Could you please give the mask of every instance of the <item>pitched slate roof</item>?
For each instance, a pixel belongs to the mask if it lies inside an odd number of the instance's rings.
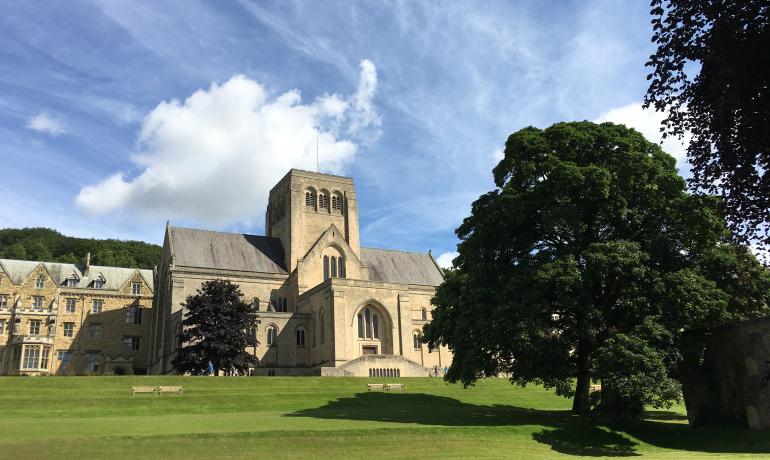
[[[100,273],[106,281],[102,289],[111,290],[117,290],[138,270],[153,290],[153,274],[151,270],[91,265],[88,278],[84,275],[85,265],[50,262],[42,262],[56,283],[61,286],[74,272],[78,279],[77,288],[87,288],[93,280],[98,278]],[[11,279],[15,284],[19,284],[31,274],[41,263],[36,261],[0,259],[0,263],[5,269]]]
[[[361,248],[361,260],[364,265],[369,265],[369,280],[403,284],[412,284],[430,286],[438,286],[443,280],[442,274],[430,254],[368,248]]]
[[[286,274],[282,244],[278,238],[245,234],[210,231],[169,226],[168,230],[171,249],[175,265],[193,267],[268,273]]]

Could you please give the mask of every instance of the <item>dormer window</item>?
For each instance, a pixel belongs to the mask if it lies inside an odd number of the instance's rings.
[[[104,286],[105,281],[101,278],[98,278],[93,281],[92,285],[94,289],[102,289]]]
[[[79,279],[73,273],[65,282],[65,286],[68,287],[77,287]]]

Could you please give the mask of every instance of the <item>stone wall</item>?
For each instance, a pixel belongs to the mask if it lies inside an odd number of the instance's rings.
[[[685,361],[680,367],[680,376],[690,424],[694,427],[709,425],[732,424],[742,425],[754,429],[770,428],[770,317],[736,323],[713,329],[693,331],[685,334]]]

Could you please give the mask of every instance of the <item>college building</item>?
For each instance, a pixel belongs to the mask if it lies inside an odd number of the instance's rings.
[[[360,247],[357,195],[352,178],[292,169],[270,190],[265,223],[266,236],[218,232],[167,225],[161,257],[155,271],[100,266],[39,262],[0,259],[0,375],[97,374],[174,374],[173,360],[179,350],[185,300],[206,281],[226,279],[238,285],[245,299],[258,309],[257,320],[249,332],[252,340],[248,351],[255,355],[259,365],[250,371],[257,375],[390,376],[426,376],[451,364],[451,353],[444,347],[432,349],[422,342],[422,328],[431,318],[434,290],[443,280],[443,273],[431,254]]]
[[[149,355],[148,339],[153,297],[153,271],[91,265],[88,257],[83,265],[0,259],[0,375],[143,374],[147,372]]]

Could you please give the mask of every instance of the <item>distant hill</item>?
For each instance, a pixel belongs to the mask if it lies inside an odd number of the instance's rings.
[[[91,264],[97,265],[152,269],[159,262],[161,251],[161,246],[138,241],[128,241],[109,239],[104,240],[80,238],[66,236],[52,229],[44,228],[33,228],[15,229],[0,229],[0,258],[71,263],[83,263],[87,253],[91,253]]]

